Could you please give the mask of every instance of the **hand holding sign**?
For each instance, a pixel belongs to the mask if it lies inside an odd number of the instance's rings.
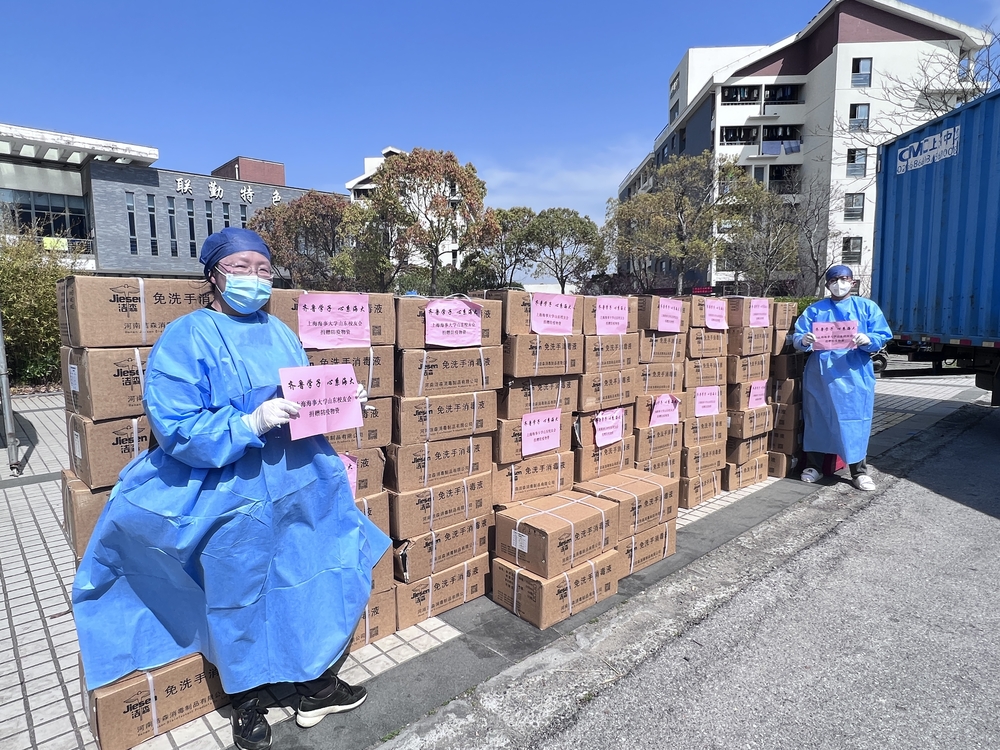
[[[857,333],[858,321],[854,320],[846,321],[818,322],[812,323],[812,332],[815,337],[815,341],[812,346],[813,351],[856,349],[854,339]]]

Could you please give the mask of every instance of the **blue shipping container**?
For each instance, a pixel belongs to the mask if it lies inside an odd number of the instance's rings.
[[[1000,91],[972,102],[879,148],[872,297],[882,308],[895,334],[934,337],[944,343],[967,343],[977,347],[985,341],[1000,341],[1000,266],[997,261],[1000,244]]]

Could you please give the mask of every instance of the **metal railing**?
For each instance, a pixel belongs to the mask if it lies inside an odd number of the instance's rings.
[[[852,87],[857,88],[870,87],[871,83],[871,73],[852,73],[851,83]]]

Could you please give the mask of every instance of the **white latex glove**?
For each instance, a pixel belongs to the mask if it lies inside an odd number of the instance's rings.
[[[812,332],[808,332],[802,336],[801,341],[801,346],[806,347],[811,346],[816,340],[816,336]]]
[[[261,436],[275,427],[286,424],[299,413],[300,405],[287,399],[275,398],[264,402],[251,413],[241,417],[247,425],[257,436]]]
[[[366,389],[363,385],[359,383],[357,391],[357,399],[362,406],[366,404],[368,400],[368,394]]]
[[[856,346],[861,347],[867,346],[871,344],[871,340],[869,336],[863,333],[858,332],[853,339],[853,342]]]

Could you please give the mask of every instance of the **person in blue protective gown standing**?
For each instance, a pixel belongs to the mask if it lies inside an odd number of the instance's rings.
[[[800,474],[804,482],[817,482],[821,477],[825,454],[839,455],[849,466],[854,486],[865,491],[876,490],[876,485],[869,475],[866,460],[874,406],[875,377],[870,355],[881,349],[892,334],[884,315],[876,303],[868,299],[851,295],[854,274],[848,266],[835,265],[826,272],[827,287],[832,296],[811,304],[797,319],[792,342],[797,350],[811,352],[807,360],[803,378],[803,408],[805,423],[803,446],[806,453],[807,468]],[[813,332],[813,323],[857,320],[857,333],[853,338],[853,348],[813,351],[816,338]]]
[[[136,670],[149,670],[198,651],[217,667],[224,689],[231,695],[233,740],[238,748],[257,750],[271,746],[271,733],[257,689],[272,683],[293,682],[300,696],[296,722],[311,727],[326,715],[356,708],[367,697],[364,688],[350,686],[337,677],[355,628],[368,604],[372,569],[391,541],[356,508],[343,464],[322,436],[292,440],[287,424],[298,412],[298,404],[280,397],[278,368],[309,364],[293,331],[261,310],[271,293],[270,249],[254,231],[230,227],[206,239],[200,257],[213,292],[212,303],[169,324],[148,356],[143,403],[157,446],[137,457],[123,470],[84,554],[73,586],[73,606],[87,686],[92,690]]]

